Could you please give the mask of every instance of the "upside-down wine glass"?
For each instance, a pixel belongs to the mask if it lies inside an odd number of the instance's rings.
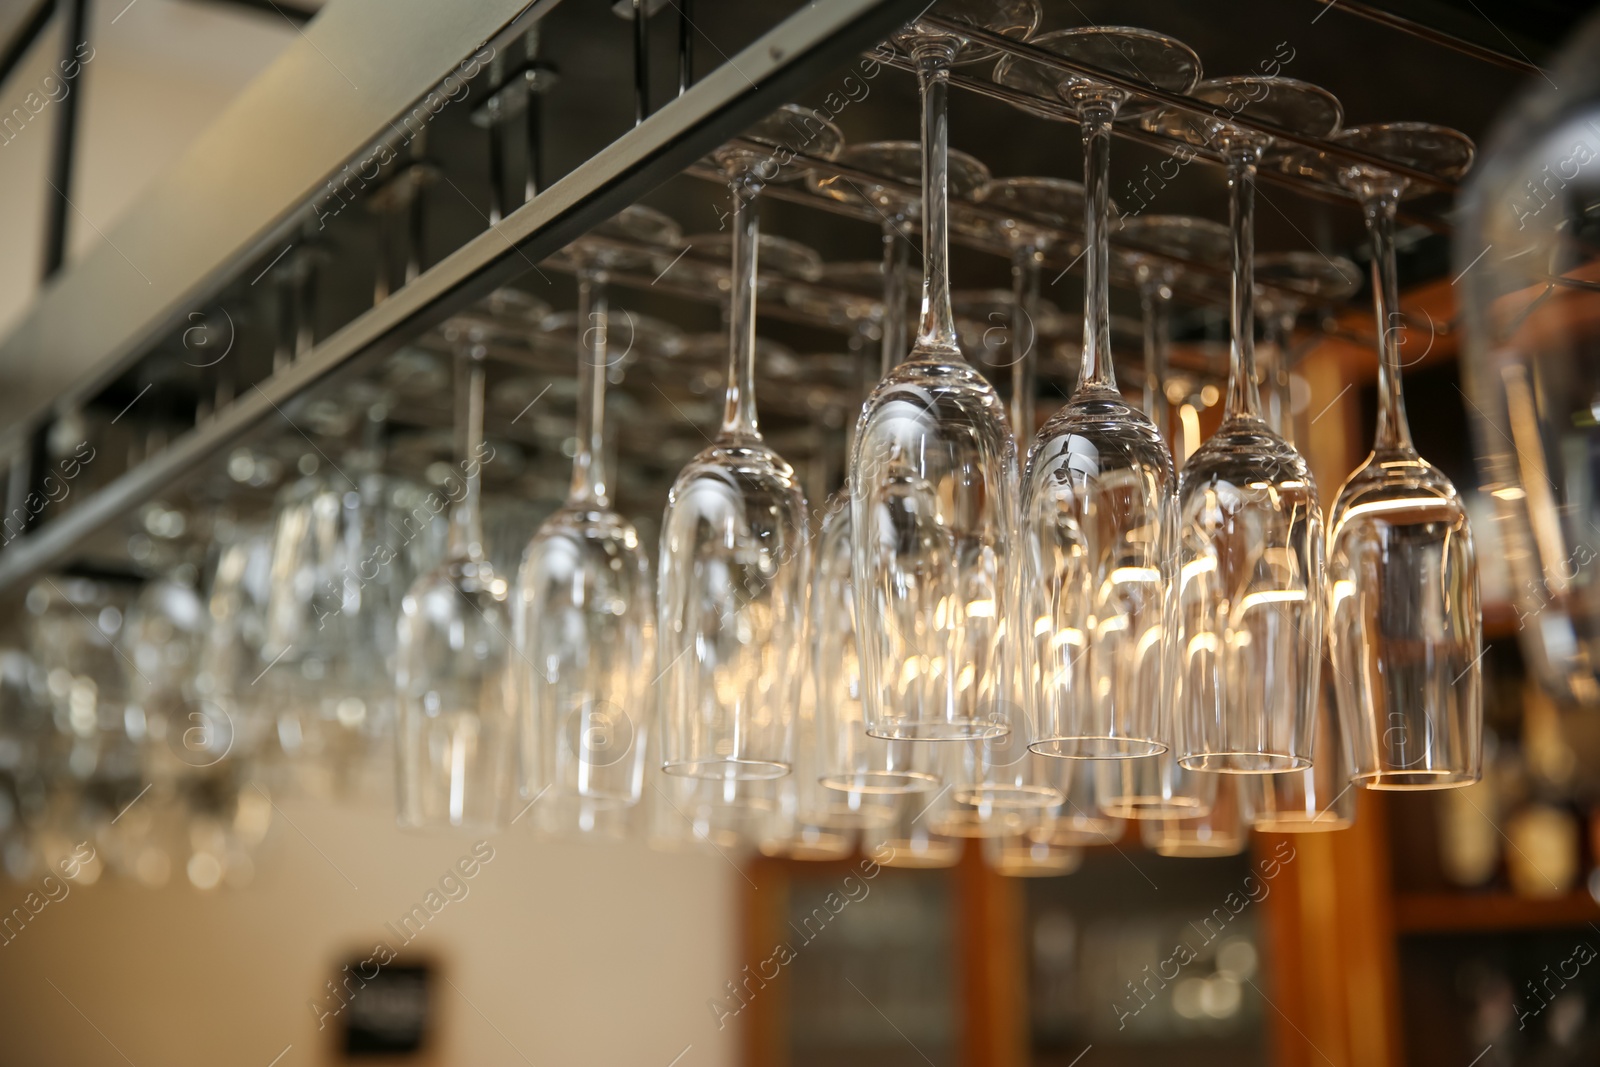
[[[1295,326],[1306,303],[1313,300],[1326,304],[1340,302],[1352,296],[1360,287],[1360,272],[1354,263],[1344,257],[1317,252],[1293,251],[1255,257],[1255,276],[1258,283],[1257,306],[1265,321],[1262,331],[1268,357],[1261,371],[1266,387],[1264,420],[1288,443],[1295,444],[1295,429],[1292,397],[1290,352]]]
[[[1126,242],[1133,246],[1127,254],[1139,286],[1144,332],[1144,409],[1164,437],[1171,435],[1170,402],[1165,390],[1171,337],[1171,308],[1176,289],[1191,269],[1183,263],[1216,264],[1226,261],[1232,244],[1228,227],[1205,219],[1179,215],[1141,215],[1123,221],[1119,231]]]
[[[1252,812],[1252,829],[1269,832],[1323,832],[1345,829],[1355,823],[1357,800],[1356,784],[1351,778],[1349,752],[1343,721],[1336,711],[1332,669],[1325,664],[1319,694],[1311,767],[1302,770],[1250,776],[1246,796]]]
[[[758,196],[764,182],[782,175],[761,173],[777,156],[729,145],[716,155],[732,195],[733,245],[729,359],[724,414],[719,437],[679,474],[669,494],[661,530],[657,645],[661,676],[663,769],[671,775],[738,781],[777,778],[789,773],[803,656],[805,584],[810,573],[806,505],[794,469],[762,440],[755,400]],[[843,137],[829,125],[809,147],[815,156],[836,155]],[[747,139],[780,144],[782,133],[760,124]],[[766,122],[789,118],[782,110]]]
[[[958,741],[998,736],[1010,727],[996,711],[1010,696],[1005,604],[1010,594],[1016,478],[1016,443],[997,392],[960,354],[950,302],[947,97],[951,65],[994,53],[920,21],[896,35],[917,65],[922,110],[924,279],[921,324],[912,352],[877,385],[862,412],[850,468],[854,576],[869,733],[889,739]],[[1040,10],[1033,0],[966,0],[941,8],[950,18],[1023,38],[1037,26]]]
[[[880,810],[883,798],[937,788],[939,781],[925,747],[911,741],[876,738],[866,732],[867,695],[862,674],[859,638],[859,607],[852,575],[850,485],[848,480],[830,503],[817,536],[811,598],[811,646],[819,779],[824,788],[836,794],[834,804],[848,811]],[[885,375],[904,354],[904,281],[895,276],[904,269],[904,238],[886,232],[883,264],[883,306],[880,329],[879,378]]]
[[[609,345],[608,273],[650,263],[652,246],[676,243],[680,236],[675,223],[656,212],[634,205],[600,227],[603,236],[633,236],[647,247],[636,253],[603,243],[579,241],[572,251],[577,267],[579,344],[578,348],[577,447],[567,502],[541,525],[525,550],[517,580],[515,635],[523,659],[531,666],[523,680],[530,685],[519,713],[522,795],[530,800],[544,793],[540,824],[587,827],[594,809],[630,807],[640,799],[653,653],[653,590],[647,556],[634,526],[612,508],[605,420],[607,379],[617,356]]]
[[[1319,87],[1287,78],[1244,76],[1203,81],[1191,94],[1215,108],[1205,115],[1166,111],[1146,119],[1147,128],[1211,147],[1227,161],[1233,253],[1229,387],[1222,425],[1184,464],[1180,480],[1180,604],[1183,644],[1180,654],[1180,763],[1190,770],[1259,773],[1304,769],[1309,766],[1320,664],[1324,565],[1322,519],[1311,472],[1303,457],[1262,420],[1254,352],[1254,185],[1258,163],[1272,138],[1235,123],[1236,118],[1259,119],[1312,136],[1325,137],[1340,126],[1339,102]]]
[[[959,231],[976,237],[999,241],[1010,251],[1013,286],[1009,327],[1011,367],[1010,410],[1013,429],[1020,443],[1031,442],[1035,426],[1037,359],[1032,357],[1040,338],[1035,317],[1038,306],[1040,273],[1044,258],[1060,244],[1065,255],[1074,255],[1077,239],[1061,240],[1067,234],[1075,234],[1081,226],[1084,213],[1084,188],[1078,182],[1048,177],[1012,177],[992,180],[977,191],[976,200],[1001,215],[957,209],[952,224]]]
[[[858,604],[852,574],[850,485],[848,479],[826,510],[818,535],[812,592],[812,674],[819,782],[829,795],[833,822],[860,823],[875,848],[933,866],[943,865],[945,854],[955,847],[926,828],[909,825],[906,806],[925,807],[924,797],[940,786],[931,752],[914,741],[874,738],[866,732],[866,694],[860,661]],[[884,377],[905,354],[906,291],[904,275],[909,244],[895,222],[920,212],[920,200],[904,197],[893,199],[886,188],[868,200],[888,211],[883,229],[881,270],[882,298],[879,326],[878,378]],[[809,176],[814,188],[823,177],[815,173]],[[877,152],[880,146],[859,146]],[[862,364],[870,364],[863,349]]]
[[[1082,134],[1084,165],[1085,320],[1080,378],[1073,395],[1042,428],[1028,460],[1022,486],[1020,617],[1028,628],[1026,695],[1035,715],[1034,751],[1067,758],[1134,758],[1161,754],[1171,743],[1170,683],[1177,628],[1170,591],[1175,581],[1176,481],[1170,449],[1147,414],[1125,401],[1116,386],[1110,342],[1108,197],[1111,125],[1131,99],[1128,92],[1092,78],[1008,57],[995,70],[996,82],[1062,100],[1075,112]],[[1200,77],[1200,61],[1188,47],[1160,34],[1129,28],[1099,27],[1045,33],[1034,45],[1141,84],[1176,92],[1188,91]]]
[[[1377,166],[1324,154],[1318,157],[1361,202],[1372,244],[1372,278],[1380,353],[1377,429],[1372,454],[1343,484],[1329,521],[1328,633],[1339,712],[1350,737],[1354,779],[1372,789],[1433,789],[1469,785],[1482,777],[1482,621],[1473,541],[1463,500],[1449,479],[1414,449],[1400,384],[1405,326],[1400,313],[1394,242],[1397,203],[1416,188],[1410,180]],[[1454,130],[1416,122],[1359,126],[1340,133],[1333,141],[1450,180],[1465,173],[1473,156],[1472,142]]]
[[[512,779],[516,716],[515,652],[505,581],[495,575],[484,553],[480,506],[481,467],[493,457],[483,441],[484,346],[474,345],[458,352],[455,375],[456,431],[461,492],[452,509],[445,561],[413,583],[402,601],[398,630],[397,668],[398,712],[396,739],[400,825],[410,828],[453,827],[493,830],[503,822]]]
[[[1248,779],[1238,775],[1213,772],[1194,772],[1197,777],[1212,780],[1210,785],[1213,801],[1205,812],[1188,816],[1146,819],[1140,823],[1141,838],[1146,847],[1161,855],[1170,857],[1201,858],[1234,855],[1243,851],[1247,845],[1252,814]]]
[[[1040,834],[1037,827],[1031,827],[1018,834],[987,837],[982,840],[980,848],[986,865],[1001,876],[1033,878],[1061,876],[1072,873],[1081,866],[1083,855],[1081,847],[1075,844],[1057,843],[1047,834]]]

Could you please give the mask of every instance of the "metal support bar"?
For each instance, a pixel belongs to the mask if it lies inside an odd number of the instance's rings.
[[[1367,20],[1491,65],[1526,74],[1543,75],[1543,69],[1524,58],[1515,57],[1401,16],[1355,0],[1315,0],[1327,8],[1337,7],[1341,12]]]
[[[693,0],[677,0],[679,18],[678,33],[678,65],[679,81],[678,92],[680,96],[688,90],[693,81],[693,35],[694,30],[692,19]]]
[[[635,124],[642,124],[650,114],[649,99],[649,14],[646,0],[633,0],[633,33],[636,113]]]
[[[48,181],[51,189],[47,202],[46,232],[42,276],[46,281],[54,276],[64,264],[68,237],[68,214],[71,209],[70,195],[74,166],[78,109],[83,72],[76,53],[78,46],[86,41],[86,18],[87,0],[58,0],[56,8],[61,18],[62,71],[69,69],[69,64],[79,66],[77,91],[67,93],[57,105]]]
[[[21,22],[16,32],[0,52],[0,85],[1,87],[44,31],[57,7],[57,0],[36,0],[33,7]]]

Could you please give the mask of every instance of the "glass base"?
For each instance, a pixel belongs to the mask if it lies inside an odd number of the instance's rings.
[[[1094,760],[1103,759],[1127,759],[1161,755],[1167,751],[1167,745],[1157,740],[1116,736],[1062,736],[1042,739],[1029,744],[1030,750],[1037,754],[1057,758]]]
[[[821,862],[848,859],[856,849],[853,836],[824,832],[807,832],[796,835],[793,839],[764,842],[758,847],[761,854],[770,858],[785,858],[797,861]]]
[[[912,721],[882,724],[865,729],[867,736],[885,740],[930,741],[966,741],[989,740],[1005,736],[1009,731],[1009,725],[985,718],[960,718],[956,719],[921,722]]]
[[[1172,841],[1152,846],[1153,851],[1162,856],[1172,858],[1212,858],[1236,855],[1243,851],[1246,843],[1242,837],[1230,840],[1192,841]]]
[[[1100,810],[1106,815],[1122,819],[1183,819],[1204,817],[1210,813],[1210,807],[1202,804],[1197,798],[1180,797],[1176,798],[1153,795],[1135,795],[1100,804]]]
[[[979,784],[966,789],[956,790],[952,795],[956,803],[987,809],[1024,810],[1040,810],[1050,808],[1062,803],[1064,798],[1060,790],[1047,786],[1035,786],[1004,784]]]
[[[1058,847],[1086,847],[1109,844],[1116,844],[1122,839],[1123,827],[1119,824],[1113,824],[1103,831],[1087,828],[1057,828],[1047,832],[1037,832],[1029,834],[1030,839]]]
[[[1024,832],[1026,821],[1018,810],[1005,810],[988,813],[969,810],[947,812],[930,822],[931,828],[938,834],[949,837],[968,838],[1005,837]]]
[[[1311,814],[1297,812],[1257,818],[1252,824],[1252,829],[1262,832],[1279,833],[1293,833],[1326,832],[1346,829],[1354,825],[1353,819],[1327,812]]]
[[[842,792],[876,796],[890,796],[931,791],[941,784],[937,776],[926,772],[906,771],[874,771],[845,775],[831,775],[822,777],[819,782],[826,788]]]
[[[1384,771],[1362,772],[1352,775],[1351,781],[1368,789],[1395,791],[1407,791],[1430,790],[1467,787],[1481,781],[1482,774],[1459,771],[1439,770],[1434,771]]]
[[[719,781],[754,781],[771,780],[783,777],[790,772],[790,764],[776,761],[729,759],[716,760],[699,760],[673,761],[663,763],[662,771],[671,776]]]
[[[921,843],[905,840],[888,839],[877,843],[868,854],[873,862],[880,866],[901,869],[936,869],[952,867],[958,863],[962,852],[961,846],[953,842]]]
[[[1180,757],[1178,763],[1183,769],[1191,771],[1204,771],[1237,774],[1266,774],[1305,770],[1313,766],[1310,758],[1286,753],[1252,752],[1220,752]]]
[[[891,822],[893,814],[892,805],[886,804],[880,807],[870,807],[858,810],[845,807],[827,808],[819,812],[807,813],[805,823],[827,831],[840,832],[849,832],[884,828]]]

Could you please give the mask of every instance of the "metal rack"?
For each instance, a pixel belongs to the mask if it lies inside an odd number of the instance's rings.
[[[348,0],[317,20],[251,96],[197,145],[191,158],[224,161],[207,169],[177,167],[95,253],[65,272],[0,348],[1,465],[7,469],[7,514],[23,516],[0,555],[0,594],[73,559],[87,540],[237,445],[282,427],[317,390],[367,371],[387,356],[519,275],[529,272],[604,219],[680,174],[723,183],[723,176],[699,163],[707,152],[869,50],[887,67],[906,68],[907,59],[881,44],[893,29],[923,11],[925,0],[817,0],[760,32],[697,79],[696,9],[686,0],[671,3],[674,97],[653,108],[663,81],[653,23],[669,18],[644,0],[628,3],[632,126],[544,187],[542,156],[529,159],[528,201],[507,211],[493,193],[486,212],[464,191],[476,231],[408,281],[286,359],[256,372],[224,367],[190,420],[175,418],[160,431],[164,441],[96,488],[36,513],[29,503],[46,471],[52,431],[94,405],[109,413],[135,405],[139,368],[174,359],[195,320],[260,294],[254,285],[347,208],[329,214],[334,181],[376,158],[404,156],[403,118],[443,91],[460,113],[480,116],[520,76],[529,101],[530,147],[542,127],[528,70],[554,74],[563,57],[535,57],[529,30],[565,13],[558,0],[486,0],[465,11],[423,0]],[[1366,6],[1339,5],[1392,30],[1501,68],[1526,72],[1532,63]],[[962,29],[997,48],[1055,68],[1086,73],[1176,108],[1207,115],[1213,107],[1194,98],[1150,90],[1011,39]],[[1069,119],[1065,108],[958,71],[951,84],[975,95]],[[1454,190],[1447,183],[1386,161],[1384,165],[1437,190],[1405,219],[1439,234],[1450,230],[1437,204]],[[875,223],[850,205],[787,183],[769,188],[771,199]],[[1261,179],[1318,201],[1349,203],[1344,191],[1264,167]],[[1286,143],[1372,163],[1350,149],[1234,116],[1234,121]],[[1169,153],[1179,143],[1125,124],[1117,136]],[[1228,273],[1218,264],[1177,261],[1220,292]],[[886,178],[797,154],[796,161],[886,185]],[[472,59],[485,51],[514,58],[495,68]],[[362,79],[360,93],[347,93],[346,67]],[[969,241],[975,251],[1005,257],[1004,249]],[[980,213],[993,210],[969,200],[962,207]]]

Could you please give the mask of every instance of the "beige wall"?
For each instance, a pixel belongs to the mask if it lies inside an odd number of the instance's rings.
[[[94,55],[71,90],[79,95],[79,132],[69,231],[69,260],[95,245],[151,181],[294,39],[296,30],[283,19],[222,5],[176,0],[99,0],[91,5],[89,40]],[[59,103],[51,101],[10,142],[0,145],[0,336],[8,331],[36,294],[43,247],[47,165]],[[44,75],[58,72],[62,44],[54,23],[18,69],[0,88],[0,116],[23,104],[29,91],[38,92]]]
[[[0,1064],[266,1066],[290,1045],[278,1067],[327,1064],[334,1025],[319,1034],[310,1001],[350,951],[365,957],[380,938],[397,942],[384,928],[421,900],[472,846],[472,837],[401,835],[388,812],[287,801],[259,855],[257,879],[244,889],[201,893],[181,883],[156,891],[103,881],[47,905],[0,954]],[[468,895],[445,905],[407,949],[435,960],[459,992],[440,982],[441,1065],[571,1067],[583,1064],[665,1067],[689,1045],[679,1067],[711,1067],[736,1061],[735,1030],[718,1032],[706,1004],[733,976],[740,876],[718,855],[665,855],[633,845],[547,842],[515,829],[488,839],[495,855],[468,883]],[[0,908],[9,913],[34,886],[0,881]]]

